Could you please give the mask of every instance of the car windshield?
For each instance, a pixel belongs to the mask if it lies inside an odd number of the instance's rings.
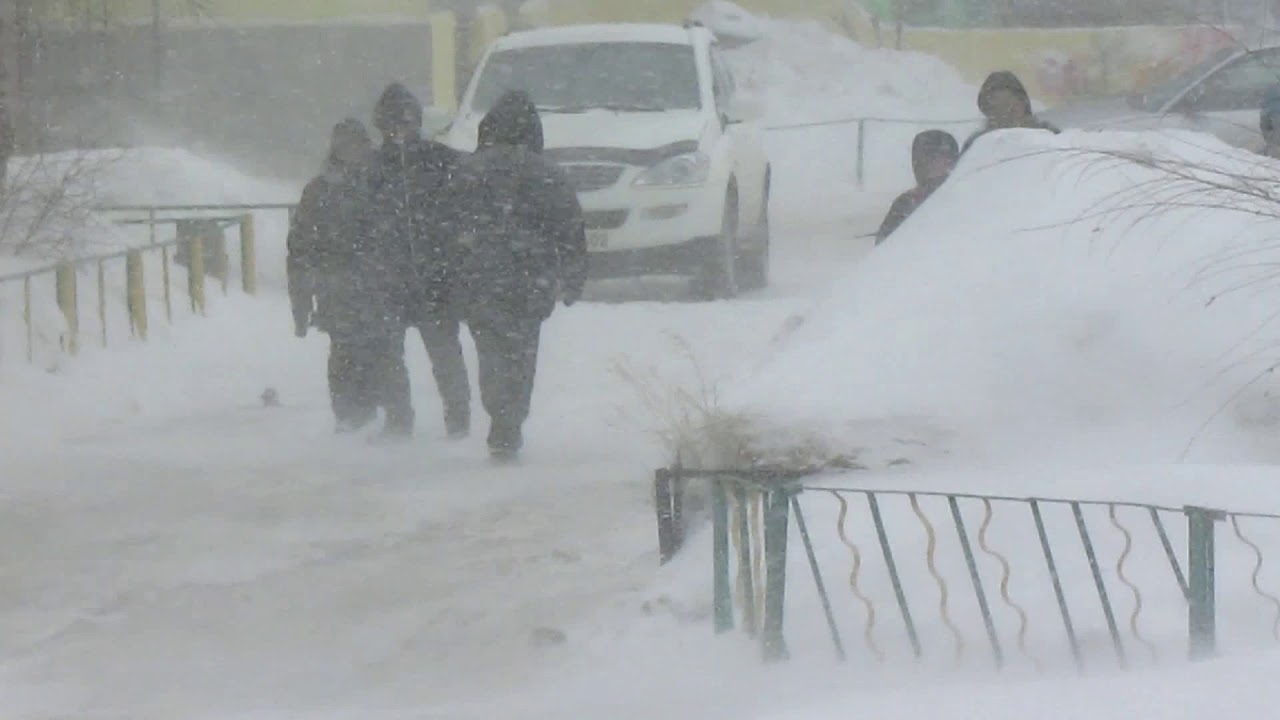
[[[1239,52],[1236,48],[1228,47],[1220,50],[1204,60],[1186,69],[1140,93],[1131,97],[1132,101],[1138,108],[1151,112],[1158,112],[1164,108],[1185,90],[1200,80],[1209,72],[1225,61]]]
[[[471,106],[473,112],[484,113],[508,90],[524,90],[541,110],[555,112],[581,112],[596,109],[642,112],[700,108],[701,102],[695,57],[692,46],[670,43],[610,42],[521,48],[497,52],[490,56],[477,83]]]

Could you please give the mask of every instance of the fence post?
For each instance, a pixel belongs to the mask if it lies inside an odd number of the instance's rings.
[[[1222,518],[1222,513],[1203,508],[1187,506],[1184,510],[1188,520],[1188,584],[1189,654],[1192,661],[1210,658],[1216,651],[1215,538],[1214,522]]]
[[[655,501],[657,517],[660,563],[664,565],[669,562],[680,549],[683,543],[682,530],[681,471],[678,466],[673,469],[660,469],[655,472]]]
[[[455,15],[448,11],[433,12],[429,17],[431,50],[431,104],[441,109],[450,110],[456,109],[457,97],[456,93],[457,49],[457,20]]]
[[[79,326],[76,266],[68,262],[63,262],[56,267],[55,274],[55,287],[58,305],[64,316],[67,327],[67,335],[65,341],[65,349],[73,355],[78,353],[78,334]]]
[[[23,278],[23,317],[25,329],[26,343],[26,353],[28,363],[34,363],[34,336],[32,302],[31,278],[29,275]]]
[[[765,494],[765,551],[766,587],[762,641],[763,657],[765,662],[776,662],[785,660],[789,657],[783,630],[785,603],[787,547],[791,491],[787,488],[774,488]]]
[[[242,274],[242,287],[244,292],[249,295],[255,295],[257,287],[256,251],[255,223],[253,214],[245,214],[240,221],[241,258]]]
[[[856,145],[856,182],[859,189],[863,189],[865,185],[865,159],[866,137],[866,126],[867,120],[864,118],[859,118],[857,122]]]
[[[713,600],[715,633],[720,634],[732,630],[734,623],[729,565],[729,518],[727,492],[723,480],[712,479],[713,553]]]
[[[199,314],[204,314],[205,308],[205,289],[203,241],[199,235],[194,235],[189,241],[188,288],[192,311]]]
[[[137,249],[131,249],[126,256],[126,287],[127,305],[134,335],[141,340],[147,340],[148,325],[145,286],[145,274],[142,253]]]

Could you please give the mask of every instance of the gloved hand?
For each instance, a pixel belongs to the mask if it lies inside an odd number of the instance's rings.
[[[578,287],[565,287],[562,291],[561,295],[563,304],[567,307],[571,307],[581,298],[582,292],[582,288]]]
[[[310,316],[300,317],[295,315],[295,336],[298,338],[304,338],[307,336],[311,322]]]

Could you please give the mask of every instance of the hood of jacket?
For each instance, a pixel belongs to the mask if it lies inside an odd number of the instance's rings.
[[[532,152],[541,153],[544,145],[544,139],[542,123],[536,106],[526,93],[513,91],[504,95],[490,110],[481,121],[478,128],[478,149],[480,150],[498,145],[521,146]]]
[[[934,157],[939,156],[947,157],[954,162],[959,156],[959,144],[955,137],[946,131],[938,130],[927,130],[916,135],[912,144],[912,168],[918,185],[924,185],[927,179],[926,174],[928,162]]]
[[[1024,101],[1028,116],[1032,113],[1032,108],[1029,94],[1023,84],[1015,74],[1009,71],[997,71],[990,74],[986,79],[980,89],[977,102],[979,109],[985,117],[991,118],[993,113],[991,106],[991,95],[1000,90],[1007,90]]]

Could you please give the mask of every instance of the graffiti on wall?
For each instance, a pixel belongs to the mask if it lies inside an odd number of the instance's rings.
[[[1162,81],[1202,61],[1225,47],[1238,44],[1231,33],[1215,27],[1192,26],[1160,28],[1134,28],[1119,32],[1103,30],[1093,32],[1086,45],[1075,50],[1047,47],[1039,51],[1036,64],[1038,85],[1046,102],[1053,104],[1093,97],[1139,91]]]

